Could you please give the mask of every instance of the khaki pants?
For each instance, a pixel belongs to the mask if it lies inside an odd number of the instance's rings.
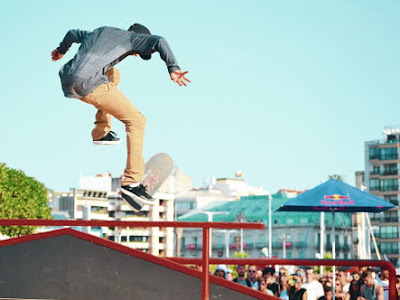
[[[144,175],[144,169],[145,167],[142,153],[144,136],[144,131],[146,122],[145,118],[125,96],[124,94],[117,89],[120,79],[119,69],[113,68],[107,72],[110,82],[99,86],[91,93],[80,100],[92,105],[98,109],[96,116],[95,127],[92,132],[92,136],[93,140],[97,140],[103,137],[110,131],[111,125],[111,115],[125,124],[127,136],[127,163],[123,179],[121,185],[127,185],[140,182]]]

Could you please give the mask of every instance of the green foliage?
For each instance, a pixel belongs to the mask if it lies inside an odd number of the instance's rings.
[[[333,175],[329,175],[328,178],[331,179],[336,179],[341,181],[344,182],[344,177],[342,175],[336,174],[331,174]]]
[[[32,177],[27,177],[23,171],[8,168],[5,163],[0,163],[0,219],[51,219],[51,210],[47,203],[47,191],[43,184]],[[33,233],[36,227],[28,226],[0,226],[0,233],[11,237],[15,237]]]
[[[324,266],[324,273],[331,272],[333,271],[333,267],[331,266]],[[332,254],[331,252],[327,252],[324,256],[324,259],[332,259]],[[321,272],[320,271],[320,266],[316,266],[318,267],[314,268],[317,273]]]
[[[234,253],[234,258],[245,258],[249,257],[248,253],[244,252],[236,251]]]

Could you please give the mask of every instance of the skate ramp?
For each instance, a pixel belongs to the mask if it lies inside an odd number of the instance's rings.
[[[153,299],[201,299],[201,272],[186,267],[168,260],[150,255],[121,245],[116,243],[68,228],[6,240],[0,242],[0,298],[59,299]],[[261,293],[216,277],[210,276],[210,299],[260,299],[264,297]]]

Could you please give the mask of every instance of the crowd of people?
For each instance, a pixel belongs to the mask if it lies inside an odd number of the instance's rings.
[[[214,275],[260,291],[286,300],[329,300],[333,299],[333,272],[328,272],[321,274],[311,267],[295,269],[289,272],[290,268],[280,267],[278,272],[272,267],[262,267],[255,265],[237,265],[234,272],[225,265],[218,265],[215,270]],[[389,271],[385,269],[376,270],[371,268],[365,267],[351,272],[343,270],[340,270],[335,273],[335,300],[389,300]],[[400,291],[400,276],[397,276],[397,290]]]

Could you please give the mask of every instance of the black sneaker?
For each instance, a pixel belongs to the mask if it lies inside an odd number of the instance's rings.
[[[93,140],[93,144],[98,145],[113,145],[118,144],[122,141],[118,137],[116,133],[112,131],[109,131],[106,136],[98,140]]]
[[[139,186],[133,187],[128,186],[130,185],[122,186],[121,187],[121,195],[128,205],[129,206],[135,211],[139,211],[146,204],[152,205],[154,204],[154,200],[148,193],[147,194],[146,187],[141,184]]]

